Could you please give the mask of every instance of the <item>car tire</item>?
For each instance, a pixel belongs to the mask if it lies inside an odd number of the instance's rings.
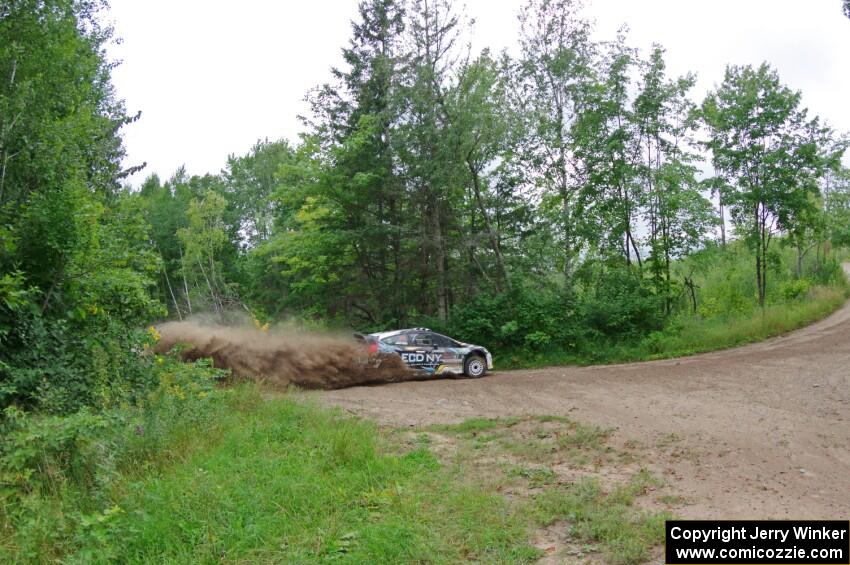
[[[487,369],[487,365],[485,360],[482,356],[473,354],[467,357],[464,362],[464,374],[470,378],[482,378],[486,373]]]

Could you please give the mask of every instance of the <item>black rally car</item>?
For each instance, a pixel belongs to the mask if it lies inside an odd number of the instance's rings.
[[[451,338],[424,328],[411,328],[363,335],[357,334],[358,338],[364,340],[370,353],[396,353],[409,366],[413,369],[436,375],[464,375],[475,378],[484,376],[488,370],[493,368],[492,356],[488,350],[482,346],[459,342]]]

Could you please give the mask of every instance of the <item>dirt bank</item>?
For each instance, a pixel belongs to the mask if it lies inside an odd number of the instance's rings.
[[[252,379],[284,388],[291,385],[312,389],[332,389],[361,384],[405,380],[413,376],[398,356],[370,355],[354,339],[291,331],[269,333],[253,328],[239,328],[203,325],[191,322],[172,322],[158,326],[161,338],[156,347],[157,353],[164,353],[182,342],[191,346],[182,352],[185,359],[211,358],[216,367],[231,369],[238,376]]]
[[[402,383],[379,387],[358,387],[319,394],[322,401],[395,426],[458,422],[476,416],[492,417],[512,415],[564,415],[582,422],[616,428],[615,441],[645,446],[647,466],[659,474],[689,502],[676,513],[687,518],[847,518],[850,507],[850,305],[846,305],[830,317],[801,330],[749,346],[679,359],[586,368],[564,367],[500,372],[479,380],[442,380]]]

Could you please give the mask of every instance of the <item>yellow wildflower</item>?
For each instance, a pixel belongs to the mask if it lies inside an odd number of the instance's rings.
[[[158,342],[160,340],[161,336],[161,335],[154,326],[150,326],[147,330],[148,333],[154,342]]]

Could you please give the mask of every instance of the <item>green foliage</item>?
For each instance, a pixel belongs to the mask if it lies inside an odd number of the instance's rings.
[[[2,276],[0,311],[0,408],[12,404],[58,412],[73,412],[84,406],[100,407],[142,395],[149,384],[144,360],[138,355],[144,341],[138,327],[165,312],[151,294],[160,264],[150,247],[147,226],[140,216],[140,200],[119,189],[123,151],[118,130],[129,121],[109,82],[110,64],[103,52],[112,30],[100,24],[100,14],[106,3],[57,0],[48,2],[24,1],[5,5],[0,26],[0,220],[0,269]]]
[[[805,279],[797,279],[783,282],[779,288],[779,296],[788,301],[798,299],[805,295],[808,291],[810,289],[811,283]]]
[[[622,338],[639,336],[643,333],[658,329],[662,326],[664,318],[660,298],[651,291],[647,283],[633,270],[616,268],[604,269],[594,277],[595,285],[586,292],[581,306],[582,318],[591,338],[597,337],[606,338],[615,337]]]
[[[752,270],[753,253],[743,241],[725,246],[710,246],[672,264],[673,282],[688,279],[693,285],[694,297],[684,284],[676,284],[671,315],[663,316],[657,306],[662,297],[652,294],[652,280],[644,279],[642,287],[634,287],[635,277],[611,272],[603,277],[611,289],[595,298],[591,295],[576,299],[579,306],[572,319],[580,330],[574,332],[570,347],[554,340],[550,347],[535,351],[514,341],[502,340],[505,344],[495,348],[495,362],[500,367],[536,366],[567,363],[590,364],[672,357],[734,346],[759,340],[795,329],[819,319],[842,305],[850,288],[837,254],[826,257],[808,254],[802,264],[802,276],[796,274],[796,250],[781,244],[773,255],[765,309],[761,310],[758,304],[758,294]],[[617,295],[631,288],[633,293]],[[506,330],[516,331],[511,323]]]
[[[213,392],[213,383],[223,375],[204,363],[188,365],[173,357],[154,357],[149,372],[154,384],[150,395],[98,412],[86,408],[68,415],[27,415],[15,407],[7,407],[0,422],[3,433],[0,443],[0,531],[12,538],[0,545],[0,557],[36,562],[51,558],[80,546],[90,545],[77,559],[82,561],[115,559],[116,548],[112,547],[115,524],[123,510],[113,500],[129,478],[167,464],[195,441],[198,430],[212,431],[215,424],[213,407],[223,402],[222,394]]]

